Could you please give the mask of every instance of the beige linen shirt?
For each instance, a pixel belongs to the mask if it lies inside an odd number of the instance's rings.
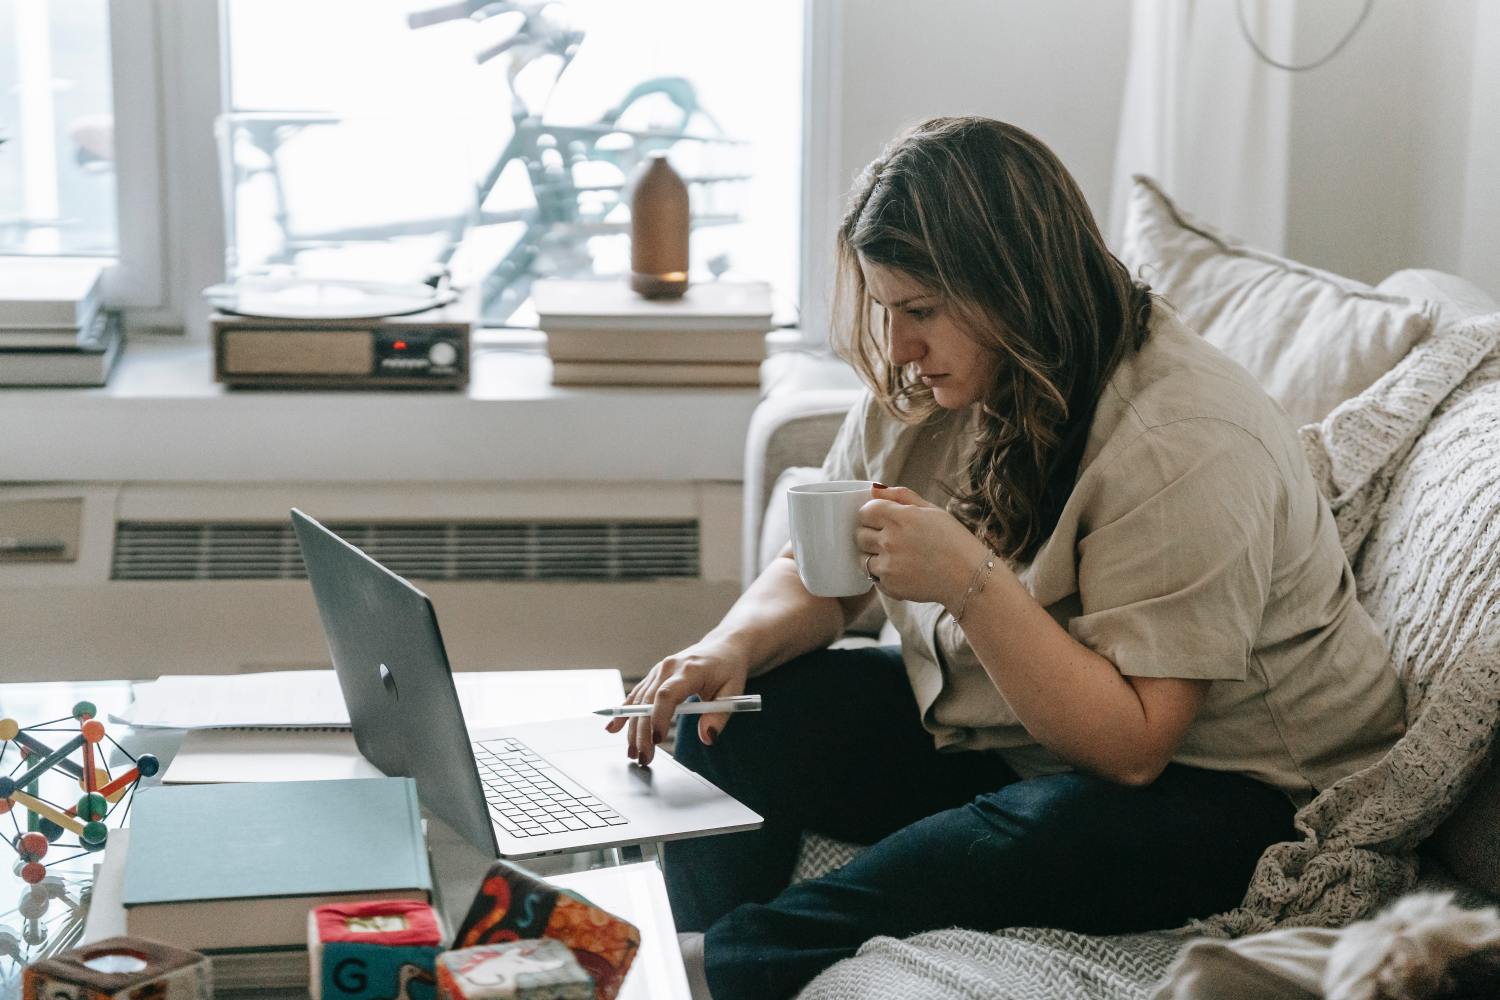
[[[1189,766],[1242,773],[1283,790],[1299,805],[1336,780],[1378,759],[1403,731],[1403,698],[1380,633],[1355,596],[1355,584],[1326,501],[1319,493],[1286,416],[1246,372],[1157,303],[1147,344],[1121,362],[1098,402],[1077,481],[1053,532],[1028,566],[1013,567],[1030,594],[1077,640],[1111,661],[1124,675],[1211,680],[1205,702],[1173,759]],[[1069,770],[1069,764],[1035,742],[991,681],[958,627],[940,605],[892,600],[879,597],[901,636],[905,665],[924,722],[939,748],[997,750],[1024,777]],[[920,425],[905,425],[886,415],[868,394],[846,419],[823,467],[828,479],[869,479],[910,488],[941,507],[952,497],[974,443],[976,412],[939,411]]]

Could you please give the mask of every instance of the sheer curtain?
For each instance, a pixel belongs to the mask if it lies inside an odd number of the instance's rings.
[[[1237,25],[1236,3],[1229,0],[1134,0],[1128,65],[1113,180],[1109,235],[1117,245],[1122,235],[1132,174],[1150,174],[1186,210],[1258,247],[1277,252],[1284,250],[1287,210],[1287,178],[1291,99],[1291,76],[1259,61]],[[1290,0],[1246,0],[1246,24],[1264,49],[1281,52],[1291,51],[1294,11]]]

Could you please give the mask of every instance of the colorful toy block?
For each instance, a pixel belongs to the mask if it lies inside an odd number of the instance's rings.
[[[331,904],[314,908],[309,914],[309,990],[312,1000],[430,1000],[434,997],[435,961],[442,948],[442,930],[435,911],[426,903],[403,900],[381,900],[353,903]]]

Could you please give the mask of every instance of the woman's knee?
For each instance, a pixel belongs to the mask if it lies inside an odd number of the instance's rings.
[[[898,647],[870,647],[855,649],[817,649],[747,681],[745,692],[762,696],[762,711],[731,715],[708,747],[699,739],[699,717],[685,714],[677,721],[677,756],[691,768],[696,761],[708,766],[710,759],[730,755],[753,754],[762,766],[773,766],[776,758],[787,755],[788,763],[805,767],[805,749],[828,722],[830,701],[846,705],[865,698],[871,703],[851,709],[868,718],[902,710],[904,703],[912,700]]]

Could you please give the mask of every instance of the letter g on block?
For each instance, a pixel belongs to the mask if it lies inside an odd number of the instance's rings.
[[[334,966],[332,978],[334,985],[341,991],[347,994],[359,994],[365,991],[368,984],[367,965],[364,959],[353,957],[341,960]]]

